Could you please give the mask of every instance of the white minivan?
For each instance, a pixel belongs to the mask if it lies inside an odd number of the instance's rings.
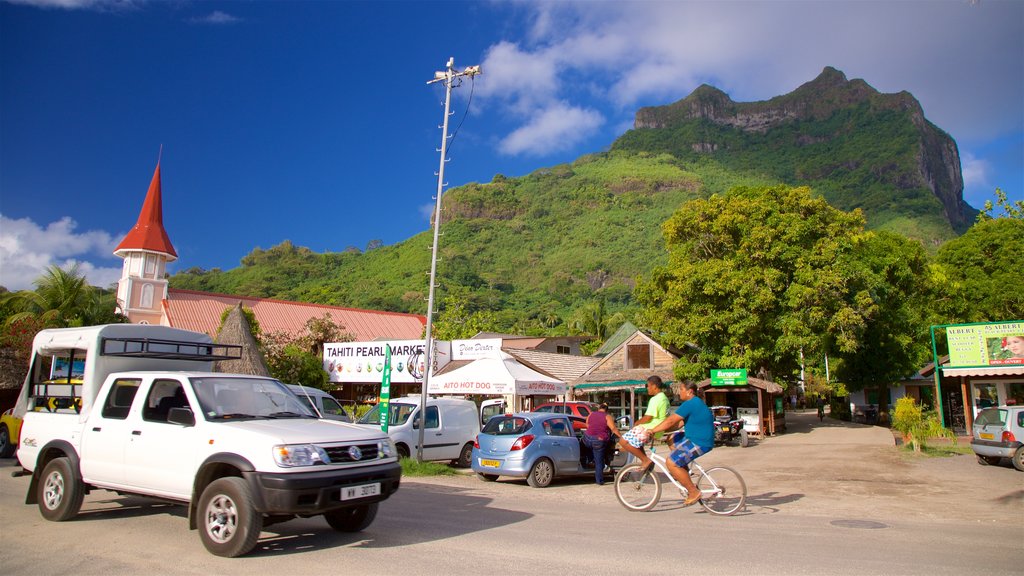
[[[345,422],[354,422],[354,402],[346,409],[338,400],[328,393],[319,389],[300,385],[288,384],[288,388],[309,408],[319,415],[322,419],[335,420]]]
[[[480,431],[482,417],[502,413],[504,400],[488,400],[483,402],[479,410],[472,400],[437,397],[429,397],[426,402],[426,411],[423,446],[423,460],[428,461],[450,461],[460,467],[470,467],[474,440]],[[420,396],[410,396],[390,400],[388,433],[401,457],[408,457],[416,453],[419,439],[420,413]],[[380,428],[380,404],[358,420],[358,424]]]

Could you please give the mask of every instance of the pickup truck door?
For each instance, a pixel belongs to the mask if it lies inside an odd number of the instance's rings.
[[[128,420],[133,403],[142,382],[140,378],[118,378],[110,386],[97,404],[89,417],[83,430],[81,468],[83,479],[87,482],[103,485],[123,486],[125,479],[123,463],[126,444],[130,436]]]
[[[201,456],[196,439],[198,432],[197,427],[171,423],[167,420],[170,408],[191,408],[198,405],[194,398],[190,399],[185,391],[190,388],[187,382],[172,378],[155,378],[137,403],[141,405],[130,417],[128,434],[130,439],[126,447],[124,467],[126,484],[140,491],[172,498],[190,499],[196,464]]]

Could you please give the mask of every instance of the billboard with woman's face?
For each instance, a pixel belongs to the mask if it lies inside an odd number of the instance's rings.
[[[999,365],[1024,365],[1024,320],[997,323],[957,325],[947,327],[947,342],[949,347],[951,368]]]

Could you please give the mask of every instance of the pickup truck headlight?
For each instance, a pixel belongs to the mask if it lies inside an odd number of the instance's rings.
[[[397,453],[395,446],[393,442],[389,437],[380,443],[380,451],[381,457],[386,458],[391,457]]]
[[[297,467],[331,463],[329,457],[324,449],[318,446],[310,444],[299,444],[297,445],[277,445],[273,447],[273,454],[275,462],[282,467]]]

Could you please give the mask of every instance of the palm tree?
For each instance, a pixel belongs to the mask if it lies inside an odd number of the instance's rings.
[[[114,310],[114,295],[101,292],[88,284],[85,277],[79,270],[79,265],[75,264],[67,271],[55,265],[48,267],[44,274],[33,282],[36,287],[35,291],[27,290],[4,294],[0,299],[0,303],[11,312],[4,323],[9,326],[23,320],[32,319],[45,326],[55,327],[79,326],[109,322],[124,321]]]

